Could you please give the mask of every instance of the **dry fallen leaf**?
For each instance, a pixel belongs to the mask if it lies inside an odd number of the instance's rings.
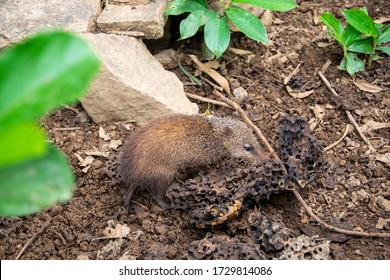
[[[385,210],[386,211],[390,211],[390,200],[387,199],[382,196],[379,196],[376,201],[376,205],[381,209]]]
[[[274,18],[273,14],[271,10],[266,10],[263,14],[260,19],[261,21],[264,25],[264,26],[268,27],[272,25]]]
[[[200,71],[205,73],[208,75],[218,84],[230,95],[230,87],[228,82],[226,78],[225,78],[216,71],[215,70],[208,67],[204,64],[200,62],[198,58],[194,55],[189,55],[189,56],[194,62],[197,66]]]
[[[317,25],[321,22],[320,19],[320,12],[316,9],[314,9],[313,12],[313,20],[315,25]]]
[[[373,22],[378,23],[383,23],[381,24],[388,22],[390,22],[390,17],[380,16],[382,17],[380,17]]]
[[[318,41],[317,46],[321,48],[326,48],[335,43],[333,42],[319,42]]]
[[[301,92],[296,93],[290,88],[292,87],[286,86],[286,89],[290,96],[296,99],[301,99],[305,98],[309,96],[313,93],[314,93],[314,90],[312,90]]]
[[[103,139],[103,140],[107,141],[111,140],[110,136],[108,135],[102,127],[100,127],[99,130],[98,135],[99,133],[99,138]]]
[[[289,59],[286,56],[279,52],[276,52],[278,53],[274,55],[267,58],[266,61],[268,64],[272,64],[277,63],[281,65],[286,63]]]
[[[78,153],[74,153],[74,154],[77,158],[79,160],[79,164],[80,166],[85,167],[91,165],[94,161],[94,157],[88,155],[87,157],[83,159]]]
[[[112,240],[105,246],[102,249],[97,251],[97,259],[100,260],[117,259],[120,254],[123,241],[122,239],[117,239],[119,240]]]
[[[382,123],[371,120],[368,120],[365,124],[360,127],[361,131],[364,133],[371,132],[375,130],[387,128],[390,128],[390,123]]]
[[[228,50],[229,51],[234,54],[237,55],[251,55],[252,53],[251,51],[240,49],[229,47]]]
[[[118,148],[118,147],[122,145],[122,141],[120,140],[111,140],[109,146],[110,149],[114,149],[114,150]]]
[[[317,119],[322,120],[324,118],[325,114],[325,109],[317,104],[314,106],[310,107],[308,107],[312,110],[314,114]]]
[[[359,89],[368,92],[375,93],[379,92],[383,90],[381,87],[371,84],[363,80],[357,80],[353,82]]]
[[[210,68],[215,70],[220,68],[221,66],[219,62],[215,60],[210,60],[212,61],[209,61],[203,64],[205,67]],[[202,71],[198,68],[195,71],[194,76],[197,77],[201,74]]]
[[[115,228],[110,227],[110,226],[104,229],[103,232],[106,238],[121,238],[126,237],[128,236],[130,232],[130,228],[126,225],[115,224]]]
[[[92,240],[109,239],[122,238],[129,237],[129,235],[131,231],[130,227],[126,225],[116,224],[115,224],[113,220],[109,220],[108,222],[107,220],[108,226],[103,231],[103,237],[97,237]]]
[[[390,221],[390,219],[385,219],[380,217],[378,220],[378,221],[375,227],[378,229],[383,229]]]
[[[386,165],[390,166],[390,153],[387,153],[383,155],[378,155],[376,156],[376,160],[386,164]]]

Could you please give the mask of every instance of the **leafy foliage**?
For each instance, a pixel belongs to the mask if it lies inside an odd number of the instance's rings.
[[[341,11],[347,22],[345,28],[339,20],[334,17],[332,13],[324,13],[319,17],[328,28],[327,33],[337,41],[343,49],[344,57],[339,67],[341,70],[345,70],[352,76],[357,72],[364,70],[364,63],[355,53],[367,54],[368,56],[367,64],[370,69],[373,59],[378,57],[378,50],[390,56],[390,48],[384,45],[385,43],[390,41],[390,25],[385,27],[381,24],[376,24],[369,16],[365,7],[358,9],[353,9]]]
[[[180,23],[180,39],[185,39],[193,36],[204,26],[204,41],[208,49],[218,58],[225,52],[229,44],[230,38],[230,33],[229,20],[241,31],[247,36],[252,39],[260,42],[264,44],[268,44],[268,39],[266,31],[263,24],[258,17],[247,10],[235,4],[247,4],[271,10],[280,11],[285,12],[297,6],[294,0],[222,0],[218,7],[211,8],[205,0],[175,0],[166,8],[165,15],[179,15],[185,13],[191,13]]]
[[[73,176],[70,168],[62,153],[46,141],[45,133],[36,123],[40,117],[62,104],[76,101],[87,88],[89,83],[99,67],[99,61],[84,40],[64,31],[47,31],[39,34],[19,44],[10,47],[0,54],[0,201],[0,215],[6,216],[15,215],[24,215],[38,211],[56,202],[68,200],[72,196]]]

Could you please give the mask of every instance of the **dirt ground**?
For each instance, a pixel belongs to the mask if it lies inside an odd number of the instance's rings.
[[[57,110],[42,121],[52,140],[68,157],[76,178],[74,197],[66,204],[54,206],[40,213],[21,218],[1,218],[0,223],[0,259],[14,259],[32,236],[48,223],[45,229],[24,252],[20,259],[176,259],[199,258],[281,258],[281,248],[267,250],[254,232],[253,221],[265,216],[273,224],[288,230],[283,238],[295,238],[319,235],[314,247],[326,244],[329,259],[390,259],[390,239],[355,237],[332,233],[323,229],[308,216],[290,191],[282,191],[263,200],[249,204],[231,222],[210,228],[199,228],[191,222],[190,209],[161,210],[146,191],[137,192],[133,198],[134,202],[129,214],[123,203],[124,189],[111,174],[108,163],[120,150],[117,140],[124,141],[126,135],[136,128],[130,123],[116,123],[94,124],[80,106]],[[320,12],[331,11],[339,17],[341,9],[366,6],[373,19],[390,18],[390,2],[386,0],[368,1],[300,1],[300,7],[286,13],[276,13],[272,25],[267,28],[271,44],[266,47],[239,34],[234,34],[231,47],[252,52],[249,56],[227,53],[218,60],[222,66],[217,70],[229,80],[232,89],[243,87],[249,94],[240,104],[276,149],[280,117],[285,114],[294,114],[306,118],[312,124],[318,122],[312,133],[324,147],[336,142],[343,134],[349,121],[344,109],[349,109],[359,125],[364,126],[368,122],[390,123],[390,58],[386,57],[374,63],[373,69],[359,74],[354,78],[382,87],[382,91],[374,93],[360,90],[348,75],[337,69],[342,57],[342,50],[338,45],[328,40],[318,19]],[[390,128],[364,131],[377,152],[372,154],[355,129],[351,128],[348,136],[336,146],[321,155],[331,165],[299,192],[318,216],[330,224],[348,229],[370,232],[390,232],[390,175],[388,162],[380,161],[380,157],[390,153]],[[185,90],[190,93],[212,98],[212,87],[206,83],[203,87],[191,86],[187,77],[177,67],[172,69],[186,85]],[[178,53],[200,55],[199,42],[195,39],[171,43]],[[324,74],[341,97],[335,100],[317,73],[328,60],[332,63]],[[199,103],[202,111],[208,110],[220,116],[235,115],[233,111],[216,106]],[[300,99],[289,95],[283,80],[291,75],[289,86],[295,93],[314,91],[308,97]],[[187,70],[193,73],[196,67],[189,58],[181,62]],[[124,237],[115,239],[116,234]]]

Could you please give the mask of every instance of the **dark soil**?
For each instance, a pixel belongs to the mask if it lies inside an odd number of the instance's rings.
[[[192,224],[188,210],[174,210],[162,211],[146,191],[137,192],[133,198],[135,202],[128,213],[123,203],[124,189],[110,174],[109,160],[118,154],[120,147],[108,147],[112,140],[124,140],[134,127],[131,123],[115,123],[95,124],[86,115],[80,105],[74,110],[64,108],[53,113],[42,121],[52,140],[68,157],[76,178],[74,197],[66,204],[54,206],[40,213],[21,218],[9,218],[0,220],[0,259],[14,259],[31,237],[40,230],[45,223],[49,225],[24,252],[21,259],[179,259],[195,257],[193,251],[200,250],[201,239],[205,238],[223,248],[223,242],[237,243],[236,248],[248,243],[248,224],[254,213],[289,229],[290,237],[319,235],[321,239],[330,241],[330,259],[390,259],[390,239],[366,238],[341,235],[325,231],[309,217],[290,191],[285,191],[271,195],[269,199],[248,205],[234,220],[225,225],[201,229]],[[324,147],[331,144],[342,136],[349,121],[343,109],[349,109],[359,125],[363,126],[368,121],[390,123],[390,57],[385,57],[374,63],[373,69],[358,74],[356,78],[380,86],[383,90],[376,93],[365,92],[355,86],[351,77],[337,69],[342,57],[342,50],[336,43],[323,47],[329,42],[316,15],[329,10],[338,16],[341,9],[366,5],[369,13],[373,18],[390,17],[390,2],[386,0],[370,1],[318,1],[301,1],[299,7],[287,13],[275,13],[274,23],[267,28],[271,44],[266,47],[239,34],[233,35],[232,44],[234,48],[251,51],[252,55],[237,56],[227,52],[219,61],[222,65],[218,71],[228,79],[232,89],[242,87],[248,92],[248,97],[242,101],[241,105],[273,146],[277,148],[278,119],[285,114],[295,114],[304,117],[312,124],[318,122],[312,133]],[[323,154],[323,158],[332,166],[309,184],[300,192],[313,211],[326,222],[339,227],[369,232],[390,232],[390,180],[389,163],[380,162],[378,158],[390,153],[390,130],[386,128],[365,133],[377,152],[372,154],[354,128],[341,143]],[[182,53],[200,55],[196,39],[173,44]],[[324,74],[341,97],[335,99],[317,74],[328,59],[332,63]],[[302,99],[295,99],[289,95],[283,81],[299,66],[298,70],[288,84],[294,92],[314,91],[310,96]],[[212,98],[212,87],[206,84],[201,88],[191,85],[184,88],[188,92]],[[236,115],[233,111],[199,103],[202,111],[209,110],[218,115]],[[82,167],[79,159],[85,159],[90,151],[100,151],[100,155],[93,152],[94,163]],[[130,232],[123,238],[102,238],[121,228]],[[318,119],[313,112],[314,106],[320,106],[325,112],[322,119]],[[177,68],[172,69],[185,84],[189,79]],[[183,61],[183,66],[190,71],[196,70],[190,59]],[[104,140],[98,135],[102,127],[111,140]],[[264,258],[279,257],[275,252],[259,254]],[[229,257],[225,246],[220,252],[219,258]],[[60,130],[75,127],[75,130]]]

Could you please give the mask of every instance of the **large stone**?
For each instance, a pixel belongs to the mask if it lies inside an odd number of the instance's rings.
[[[69,0],[65,1],[61,0],[41,1],[15,0],[0,0],[0,39],[0,45],[2,46],[8,43],[17,41],[38,30],[52,28],[61,28],[78,33],[90,31],[89,29],[100,11],[101,0]]]
[[[95,50],[102,61],[102,68],[98,76],[91,85],[89,92],[81,101],[84,108],[95,122],[124,121],[122,120],[135,121],[141,125],[159,116],[172,113],[195,114],[198,110],[197,105],[190,102],[185,95],[182,84],[175,74],[165,70],[161,65],[149,52],[140,39],[112,34],[84,34],[83,36]]]
[[[145,0],[131,0],[128,5],[113,5],[109,4],[107,8],[103,10],[101,14],[97,19],[97,25],[102,31],[107,32],[127,31],[138,32],[146,39],[157,39],[162,37],[164,33],[164,26],[167,18],[164,16],[164,12],[167,6],[168,0],[157,0],[153,1]]]

